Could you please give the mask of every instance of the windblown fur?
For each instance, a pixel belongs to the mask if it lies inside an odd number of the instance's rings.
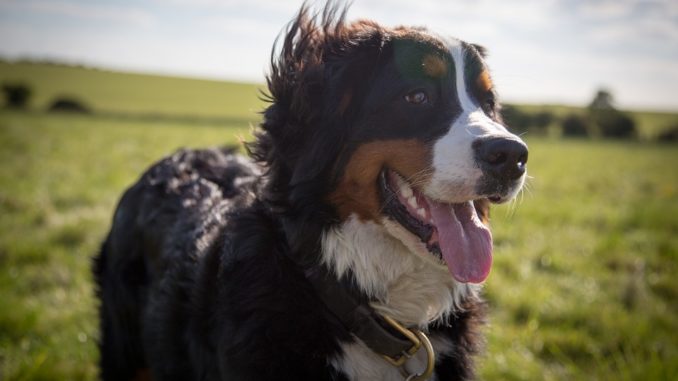
[[[455,40],[445,41],[421,28],[385,28],[371,21],[345,22],[345,11],[331,5],[315,16],[304,6],[274,50],[268,82],[268,104],[254,142],[246,145],[251,161],[229,149],[181,150],[153,165],[123,196],[114,215],[112,228],[93,266],[101,302],[101,373],[103,380],[331,380],[402,379],[402,373],[371,351],[330,312],[306,277],[309,271],[323,267],[376,310],[427,332],[437,351],[435,374],[436,380],[466,380],[473,377],[473,357],[483,343],[479,333],[484,314],[478,286],[455,281],[440,260],[421,253],[422,241],[384,213],[376,175],[387,168],[420,176],[414,185],[438,182],[437,172],[411,167],[436,164],[435,143],[448,138],[451,126],[463,118],[488,124],[482,135],[510,136],[500,124],[497,105],[486,106],[481,97],[494,96],[490,88],[475,89],[476,78],[453,74],[456,69],[477,76],[485,69],[478,48]],[[401,102],[400,91],[418,81],[439,90],[428,111],[410,103],[395,107],[390,102]],[[479,193],[471,199],[480,218],[487,224],[490,193]],[[466,95],[485,117],[463,108]],[[460,99],[455,87],[464,80],[470,85]],[[467,167],[479,173],[471,158]]]

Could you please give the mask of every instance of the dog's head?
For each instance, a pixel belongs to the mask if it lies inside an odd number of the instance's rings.
[[[288,233],[297,249],[314,245],[323,230],[352,219],[372,223],[408,247],[413,254],[442,265],[443,260],[457,282],[479,283],[485,279],[490,269],[492,245],[491,236],[486,224],[490,202],[504,202],[514,197],[524,183],[528,150],[521,139],[507,131],[500,118],[499,107],[489,72],[483,60],[484,49],[453,38],[441,37],[422,28],[386,28],[370,21],[344,22],[344,13],[328,8],[320,16],[312,17],[304,8],[290,26],[279,50],[275,52],[268,84],[272,103],[266,111],[262,130],[249,151],[269,169],[268,200],[291,222]]]

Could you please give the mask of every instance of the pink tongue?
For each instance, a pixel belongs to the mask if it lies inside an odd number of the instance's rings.
[[[438,203],[432,200],[428,200],[429,206],[432,218],[437,230],[440,250],[451,274],[459,282],[481,283],[488,277],[492,263],[492,238],[489,229],[482,224],[471,201],[459,204],[448,204]]]

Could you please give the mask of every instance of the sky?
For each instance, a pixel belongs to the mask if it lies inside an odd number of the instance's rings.
[[[425,26],[439,34],[448,35],[485,46],[489,52],[488,63],[500,97],[507,102],[522,103],[586,105],[599,87],[611,91],[619,108],[678,111],[678,0],[354,0],[348,14],[350,20],[368,18],[387,26],[406,25]],[[273,0],[0,0],[0,57],[15,59],[21,58],[48,59],[120,70],[263,83],[273,42],[298,9],[302,1]]]

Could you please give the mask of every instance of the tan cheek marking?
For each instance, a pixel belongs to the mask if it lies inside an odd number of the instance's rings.
[[[481,220],[485,225],[489,227],[490,208],[490,204],[489,200],[485,199],[474,200],[474,205],[478,215]]]
[[[484,70],[478,77],[476,82],[478,87],[480,88],[482,92],[487,92],[491,90],[493,86],[493,84],[488,71]]]
[[[335,206],[341,219],[345,220],[352,214],[357,214],[360,219],[367,220],[379,220],[381,205],[378,188],[378,176],[383,167],[387,167],[399,173],[410,181],[425,184],[430,180],[431,174],[428,170],[431,166],[432,158],[431,147],[415,139],[401,140],[379,141],[363,144],[354,152],[346,166],[344,173],[336,189],[329,196],[329,202]]]

